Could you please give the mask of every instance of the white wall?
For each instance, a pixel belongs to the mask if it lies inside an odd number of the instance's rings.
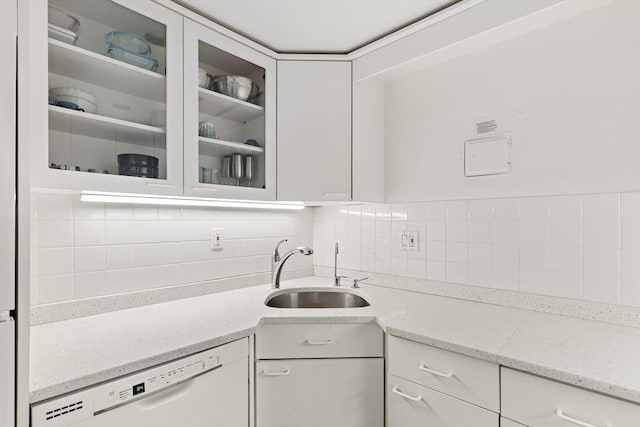
[[[637,53],[640,34],[640,1],[616,1],[575,16],[388,83],[386,89],[386,200],[396,202],[492,197],[632,191],[640,189],[640,107],[640,57]],[[463,178],[463,141],[475,136],[473,123],[488,118],[497,118],[500,130],[513,133],[513,169],[512,174],[492,177]],[[475,43],[473,38],[462,43]]]
[[[226,209],[112,205],[80,202],[76,195],[33,195],[32,212],[32,305],[36,305],[150,289],[270,271],[270,255],[279,238],[289,238],[283,248],[312,244],[312,210],[296,211],[255,211]],[[223,251],[210,251],[210,228],[223,228],[225,241]],[[312,256],[290,258],[288,268],[312,266]]]
[[[374,204],[316,208],[314,215],[314,259],[317,266],[334,266],[333,249],[335,240],[340,243],[339,268],[463,284],[606,303],[640,307],[640,193],[608,193],[610,194],[420,202],[412,203]],[[400,251],[400,233],[406,229],[419,231],[419,252]]]

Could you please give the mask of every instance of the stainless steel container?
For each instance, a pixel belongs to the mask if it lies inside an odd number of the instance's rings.
[[[255,86],[251,79],[242,76],[234,75],[225,75],[213,77],[212,88],[215,91],[231,97],[245,101],[249,99],[253,93],[257,93],[257,86]]]
[[[251,155],[247,155],[244,159],[244,176],[247,182],[247,186],[251,187],[251,182],[254,175],[254,167],[253,158]]]
[[[238,154],[233,154],[232,158],[231,167],[231,176],[236,180],[235,185],[239,185],[240,181],[243,177],[243,168],[242,155]]]
[[[222,176],[222,184],[227,185],[231,184],[231,162],[232,160],[230,156],[227,156],[223,158]]]

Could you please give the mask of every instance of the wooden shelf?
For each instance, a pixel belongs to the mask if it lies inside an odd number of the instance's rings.
[[[264,107],[244,101],[209,90],[203,88],[199,88],[199,113],[231,120],[238,122],[246,122],[264,115],[265,111]]]
[[[257,147],[241,143],[208,138],[203,137],[199,137],[199,154],[214,157],[222,157],[234,154],[252,155],[259,156],[264,154],[264,148],[260,147]]]
[[[104,116],[69,109],[56,106],[49,105],[49,128],[53,130],[73,134],[88,136],[96,138],[134,143],[138,140],[142,142],[147,142],[153,136],[165,134],[165,130],[161,128]]]
[[[166,103],[166,79],[164,75],[137,67],[115,59],[53,39],[49,39],[49,72],[132,95],[162,103]]]

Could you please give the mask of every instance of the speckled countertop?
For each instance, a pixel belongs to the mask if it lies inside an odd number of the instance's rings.
[[[387,333],[482,359],[640,403],[640,365],[636,362],[640,349],[640,329],[534,312],[525,310],[363,284],[359,292],[371,302],[371,307],[352,309],[277,309],[266,307],[264,302],[271,289],[267,285],[186,299],[36,326],[31,328],[31,402],[37,402],[244,337],[254,333],[260,323],[309,323],[378,322]],[[283,282],[282,288],[304,286],[328,286],[331,279],[310,277]]]

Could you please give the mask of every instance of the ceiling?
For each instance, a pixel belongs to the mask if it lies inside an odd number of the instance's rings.
[[[279,53],[348,53],[390,33],[440,10],[457,1],[451,0],[174,0],[184,6]]]

